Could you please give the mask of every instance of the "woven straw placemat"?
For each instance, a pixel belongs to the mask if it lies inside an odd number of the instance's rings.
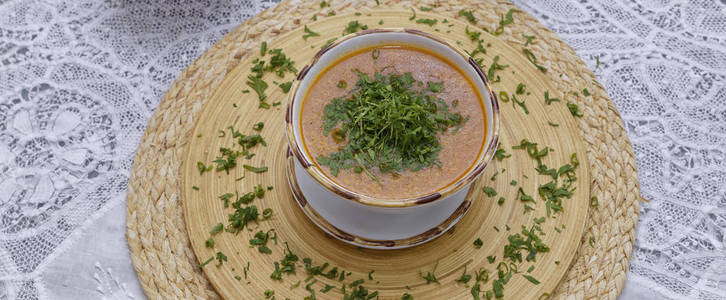
[[[250,53],[257,53],[260,41],[268,40],[310,21],[312,14],[327,15],[329,11],[343,12],[364,11],[377,5],[374,1],[336,1],[321,11],[319,2],[286,1],[250,19],[220,40],[184,71],[166,94],[149,123],[136,156],[127,196],[127,234],[132,260],[143,288],[149,298],[219,298],[198,266],[186,232],[180,195],[180,173],[181,158],[197,116],[206,101],[228,72]],[[570,48],[554,34],[525,13],[518,11],[513,24],[508,25],[499,37],[513,47],[521,48],[525,41],[521,34],[535,35],[538,42],[530,47],[539,60],[549,68],[547,75],[556,89],[566,96],[562,100],[578,103],[586,116],[577,120],[588,152],[587,160],[591,175],[591,195],[598,195],[599,209],[591,209],[582,242],[573,264],[554,294],[555,298],[616,298],[625,283],[628,259],[632,252],[640,198],[634,156],[619,114],[592,73]],[[443,3],[408,1],[380,1],[382,6],[406,9],[423,5],[432,6],[435,13],[456,18],[460,9],[473,9],[479,27],[493,29],[499,21],[499,16],[515,6],[505,1],[471,3],[467,1],[449,1]],[[581,97],[571,93],[587,86],[593,97]]]

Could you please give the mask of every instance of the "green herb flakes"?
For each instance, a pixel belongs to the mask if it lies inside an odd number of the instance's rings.
[[[416,23],[421,24],[427,24],[425,25],[433,26],[437,24],[438,20],[436,19],[418,19],[417,18]]]
[[[482,247],[483,245],[483,241],[479,238],[477,238],[473,243],[474,247],[478,249]]]
[[[267,51],[267,42],[265,41],[264,40],[261,44],[260,52],[260,56],[265,56],[265,55]]]
[[[211,166],[205,166],[205,164],[203,162],[199,161],[197,163],[197,167],[200,173],[200,175],[202,175],[206,172],[210,171],[214,168]]]
[[[549,93],[548,91],[545,91],[544,96],[545,103],[548,105],[551,105],[552,102],[558,102],[561,100],[557,98],[550,98]]]
[[[461,16],[465,17],[471,24],[476,24],[477,22],[477,21],[473,14],[473,10],[463,10],[463,9],[459,11],[458,15]]]
[[[434,94],[444,89],[440,83],[429,82],[425,91],[419,91],[412,89],[416,82],[410,73],[399,75],[393,74],[387,77],[377,72],[371,79],[367,74],[358,72],[359,80],[354,91],[348,99],[336,98],[324,107],[324,135],[332,133],[337,142],[348,142],[337,151],[327,156],[320,156],[316,159],[320,165],[329,167],[333,176],[337,176],[339,170],[358,167],[371,178],[378,181],[369,169],[376,168],[383,173],[397,173],[406,170],[416,171],[429,166],[438,165],[439,140],[437,134],[450,128],[463,125],[467,119],[460,114],[450,112],[447,104]]]
[[[486,186],[482,188],[482,190],[487,196],[492,197],[497,195],[497,191],[490,187]]]
[[[547,72],[547,68],[538,64],[537,61],[537,59],[533,52],[530,50],[524,47],[523,52],[528,60],[539,70],[543,72]]]
[[[426,275],[425,275],[420,271],[419,271],[421,278],[425,279],[427,284],[429,284],[433,282],[438,284],[440,285],[439,281],[438,280],[435,275],[435,272],[438,265],[438,261],[437,261],[432,271],[426,273]]]
[[[583,115],[579,110],[578,105],[574,103],[568,101],[567,106],[567,107],[571,114],[575,117],[582,117]]]
[[[268,171],[268,167],[264,166],[260,167],[256,167],[249,165],[243,165],[244,168],[249,171],[256,173],[263,173]]]
[[[537,285],[540,283],[538,280],[531,276],[524,274],[522,276],[529,281],[534,284]]]
[[[268,84],[264,81],[257,77],[250,75],[248,78],[247,85],[251,88],[257,93],[259,101],[262,102],[268,97],[265,95],[265,91],[268,87]]]
[[[520,95],[525,93],[526,91],[526,85],[522,83],[519,83],[516,88],[516,94]]]
[[[292,81],[288,81],[290,82],[285,82],[278,85],[280,88],[284,93],[288,93],[290,90],[292,86]]]
[[[214,256],[211,257],[204,262],[200,264],[199,263],[199,267],[203,267],[210,263],[210,262],[214,260]]]
[[[492,63],[489,68],[487,73],[487,77],[494,82],[496,82],[500,81],[500,78],[497,74],[497,79],[495,80],[493,79],[496,71],[498,70],[502,70],[508,67],[509,67],[509,65],[505,65],[499,64],[499,62],[500,56],[496,55],[498,56],[495,56]]]
[[[210,232],[211,235],[215,235],[220,232],[222,232],[224,227],[222,223],[218,223],[218,224],[214,226]]]
[[[367,30],[368,26],[364,24],[360,24],[358,20],[354,20],[349,22],[344,30],[342,35],[346,35],[349,34],[354,33],[360,30]]]
[[[216,259],[218,262],[219,263],[215,266],[219,267],[225,262],[227,262],[227,256],[221,252],[217,252],[216,255]]]
[[[274,266],[275,270],[273,272],[269,277],[274,280],[281,281],[283,274],[295,274],[295,265],[298,260],[298,256],[291,251],[288,244],[285,242],[286,249],[284,257],[278,262],[274,262]]]

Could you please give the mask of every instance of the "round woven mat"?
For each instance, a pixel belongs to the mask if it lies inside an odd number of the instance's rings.
[[[148,298],[219,298],[204,275],[191,248],[184,221],[180,192],[180,170],[183,152],[201,108],[228,72],[250,53],[257,53],[260,41],[268,40],[310,21],[313,13],[325,16],[330,11],[343,12],[364,11],[376,5],[374,1],[335,1],[332,5],[321,10],[318,2],[287,1],[248,20],[214,45],[182,73],[166,94],[149,123],[136,156],[127,196],[127,236],[133,263]],[[634,156],[619,114],[594,76],[568,45],[526,13],[516,12],[514,23],[507,26],[499,38],[515,48],[521,48],[525,41],[521,34],[535,35],[538,41],[530,47],[536,56],[549,70],[546,74],[554,87],[568,100],[578,104],[586,116],[577,120],[587,152],[591,181],[590,193],[599,198],[599,208],[590,210],[584,234],[575,260],[555,292],[555,298],[616,298],[625,283],[628,259],[632,252],[640,198]],[[479,27],[493,29],[499,21],[499,16],[515,6],[506,1],[473,3],[466,1],[449,1],[434,8],[432,12],[456,18],[460,9],[473,9]],[[384,6],[405,9],[434,4],[414,1],[380,1]],[[581,97],[571,93],[587,87],[593,97]]]

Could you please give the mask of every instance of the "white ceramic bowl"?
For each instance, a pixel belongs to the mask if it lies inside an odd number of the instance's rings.
[[[289,145],[287,171],[288,180],[294,197],[307,216],[319,227],[329,234],[341,240],[361,247],[381,249],[394,249],[414,246],[435,238],[453,226],[466,213],[472,201],[467,197],[471,183],[479,176],[491,160],[498,146],[499,128],[499,110],[497,100],[489,85],[487,78],[478,65],[463,51],[434,36],[417,30],[394,28],[369,30],[348,35],[321,50],[308,66],[303,67],[293,85],[286,114],[286,132]],[[347,189],[326,176],[303,146],[300,117],[303,99],[317,76],[329,65],[350,53],[361,49],[385,45],[405,45],[426,49],[443,57],[463,71],[472,81],[483,99],[487,125],[486,142],[473,167],[454,183],[423,196],[407,199],[387,199],[370,197]]]

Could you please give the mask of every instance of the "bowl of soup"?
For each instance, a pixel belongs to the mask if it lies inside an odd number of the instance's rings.
[[[322,49],[298,74],[289,97],[285,120],[288,145],[287,177],[294,198],[307,216],[325,232],[345,242],[366,248],[391,249],[410,247],[433,239],[452,227],[466,212],[471,204],[470,187],[490,162],[498,146],[499,112],[497,100],[481,67],[463,51],[435,36],[417,30],[393,28],[368,30],[348,35]]]

